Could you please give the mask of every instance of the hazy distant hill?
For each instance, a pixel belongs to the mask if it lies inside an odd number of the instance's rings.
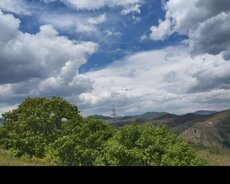
[[[201,111],[197,111],[192,114],[203,115],[211,115],[217,113],[217,111],[211,111],[203,110],[199,110]]]
[[[0,124],[3,123],[4,120],[1,118],[0,119]]]
[[[91,116],[97,118],[95,119],[106,120],[111,120],[112,118],[107,116],[99,115],[95,115]]]
[[[158,118],[162,116],[168,114],[164,112],[148,112],[141,115],[122,116],[120,117],[114,118],[116,119],[106,116],[98,115],[94,115],[92,116],[103,121],[109,124],[111,124],[115,126],[123,126],[132,123],[139,123],[152,122],[153,119]]]
[[[200,145],[208,147],[220,147],[218,148],[226,147],[230,147],[230,110],[220,112],[210,111],[198,111],[194,113],[191,113],[183,115],[179,115],[171,114],[163,112],[164,113],[154,112],[149,112],[142,115],[130,116],[120,117],[115,119],[101,116],[97,116],[97,118],[115,126],[123,126],[129,124],[135,123],[140,124],[148,123],[159,124],[164,124],[173,129],[175,133],[181,136],[189,142],[193,143],[197,145]]]

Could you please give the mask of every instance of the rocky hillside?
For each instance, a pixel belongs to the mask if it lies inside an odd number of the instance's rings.
[[[171,128],[174,132],[182,137],[189,142],[198,145],[209,147],[214,147],[221,148],[225,147],[230,148],[230,110],[225,110],[227,111],[217,112],[200,111],[197,113],[191,113],[183,115],[178,115],[166,113],[146,113],[142,115],[133,116],[121,117],[115,119],[107,117],[107,118],[103,117],[97,118],[115,126],[123,126],[129,124],[135,123],[140,124],[150,123],[157,124],[162,124],[166,125]]]
[[[230,147],[230,110],[220,112],[213,115],[207,117],[205,120],[196,122],[190,127],[182,132],[181,135],[184,138],[188,141],[193,143],[198,144],[209,147]]]

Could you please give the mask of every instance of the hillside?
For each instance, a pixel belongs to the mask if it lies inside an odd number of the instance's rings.
[[[196,146],[195,148],[199,156],[206,160],[209,166],[230,166],[230,149],[222,148],[218,148],[210,147],[212,148]]]
[[[95,115],[94,117],[114,126],[118,126],[117,127],[135,123],[138,124],[144,124],[148,123],[159,124],[164,124],[172,128],[175,128],[179,130],[182,129],[180,132],[184,129],[193,125],[193,123],[198,121],[199,120],[204,120],[210,116],[194,114],[193,113],[182,115],[177,115],[164,112],[149,112],[141,115],[126,116],[115,118],[115,119],[110,117],[98,115]]]
[[[181,136],[187,140],[189,142],[190,142],[208,147],[220,147],[218,148],[226,147],[230,147],[230,110],[220,112],[208,117],[202,121],[199,121],[195,122],[192,126],[182,132]]]
[[[0,119],[0,124],[3,123],[4,120],[1,118]]]
[[[148,113],[141,115],[124,117],[120,117],[115,119],[109,118],[111,119],[100,119],[106,122],[115,126],[122,126],[133,123],[140,124],[152,123],[153,124],[163,124],[171,128],[174,132],[182,137],[189,142],[194,144],[203,146],[207,147],[226,148],[230,148],[230,110],[220,112],[210,111],[200,111],[183,115],[178,115],[166,113]]]

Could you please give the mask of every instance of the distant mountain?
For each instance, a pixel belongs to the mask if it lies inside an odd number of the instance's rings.
[[[111,117],[100,115],[94,115],[90,116],[93,117],[97,119],[104,120],[108,120],[113,119]]]
[[[115,118],[115,119],[111,117],[100,115],[94,115],[92,116],[103,121],[109,124],[111,124],[115,126],[123,126],[127,124],[134,123],[132,122],[137,123],[148,122],[152,122],[153,119],[160,117],[167,114],[168,113],[162,112],[149,112],[139,115],[137,115],[123,116]]]
[[[157,124],[163,124],[167,126],[173,130],[177,134],[189,142],[198,145],[209,147],[216,147],[221,148],[226,147],[230,148],[230,109],[225,111],[218,112],[212,111],[198,111],[194,113],[191,113],[183,115],[178,115],[166,113],[158,113],[152,112],[146,113],[142,115],[130,116],[120,117],[115,119],[111,118],[98,118],[105,122],[117,127],[135,123],[138,124],[144,124],[148,123]]]
[[[199,110],[201,111],[197,111],[192,114],[203,115],[211,115],[216,113],[219,111],[211,111],[203,110]]]
[[[157,118],[167,114],[168,113],[162,112],[148,112],[141,115],[135,117],[139,118],[148,119]]]

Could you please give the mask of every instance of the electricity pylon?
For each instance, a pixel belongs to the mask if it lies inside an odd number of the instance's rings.
[[[115,121],[117,114],[115,104],[113,102],[112,111],[112,117]]]
[[[116,95],[120,94],[118,92],[114,92],[116,93],[113,93],[112,106],[112,115],[113,123],[115,123],[117,115],[117,112],[115,104],[115,99]]]

